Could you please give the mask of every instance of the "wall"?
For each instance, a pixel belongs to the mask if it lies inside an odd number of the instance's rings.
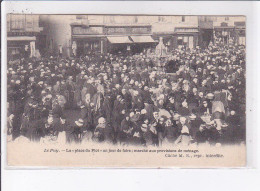
[[[221,26],[221,23],[225,22],[226,24],[227,22],[228,26],[235,26],[234,23],[237,22],[244,22],[246,21],[246,17],[240,16],[228,16],[226,17],[222,16],[220,17],[216,17],[214,23],[213,21],[213,25],[214,27],[219,26]]]
[[[136,24],[148,24],[152,25],[152,33],[173,33],[176,26],[177,27],[198,27],[198,16],[184,16],[185,21],[181,16],[146,16],[124,15],[123,16],[117,15],[56,15],[39,15],[40,23],[44,28],[44,32],[41,34],[46,36],[46,51],[49,51],[51,53],[57,54],[59,45],[63,45],[63,52],[65,56],[70,55],[71,47],[71,28],[70,24],[74,22],[80,23],[91,24],[102,24],[106,25],[121,24],[125,24],[129,25]]]
[[[153,23],[153,32],[158,33],[173,33],[175,29],[175,27],[187,27],[189,28],[194,27],[198,27],[198,17],[196,16],[184,16],[184,20],[182,20],[183,18],[183,16],[158,16],[158,21]]]
[[[75,15],[40,15],[40,23],[44,28],[43,35],[46,35],[46,48],[50,55],[51,54],[57,54],[59,49],[59,45],[62,45],[64,54],[64,56],[68,56],[70,54],[71,40],[71,29],[70,24],[76,21],[77,20]]]
[[[42,30],[39,26],[39,15],[33,15],[15,14],[8,14],[7,17],[7,32],[39,32]]]

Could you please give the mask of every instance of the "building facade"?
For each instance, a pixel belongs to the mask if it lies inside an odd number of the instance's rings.
[[[196,16],[157,16],[157,21],[153,23],[153,34],[154,38],[158,39],[158,38],[162,37],[164,43],[169,50],[178,48],[182,47],[192,49],[196,47],[198,43],[198,17]]]
[[[151,36],[151,25],[133,24],[93,24],[71,23],[72,45],[72,53],[78,56],[95,53],[103,54],[108,52],[112,53],[116,53],[120,52],[124,53],[129,52],[142,52],[144,48],[148,48],[155,43]]]
[[[40,43],[40,38],[39,40],[40,33],[43,29],[43,28],[39,26],[39,15],[35,15],[13,14],[8,14],[7,17],[7,37],[8,59],[15,59],[20,57],[21,56],[30,57],[34,57],[39,53]]]
[[[40,15],[40,26],[44,27],[42,33],[41,31],[42,43],[42,53],[45,56],[57,55],[62,49],[62,54],[65,58],[66,57],[70,56],[71,52],[71,29],[70,24],[76,21],[77,20],[76,15]]]
[[[50,52],[50,54],[56,54],[60,52],[65,56],[78,55],[82,55],[93,52],[103,53],[112,52],[129,52],[134,53],[141,52],[145,49],[155,48],[161,38],[168,51],[179,47],[194,48],[198,45],[198,16],[151,16],[119,15],[54,15],[41,15],[40,18],[41,23],[44,28],[42,35],[43,42],[46,42],[46,50]]]
[[[229,43],[229,41],[234,41],[239,44],[245,44],[245,17],[237,16],[162,16],[108,15],[40,15],[40,25],[43,29],[40,36],[40,41],[42,49],[42,54],[59,54],[64,56],[81,55],[97,52],[101,54],[109,52],[113,53],[118,52],[129,52],[134,53],[143,51],[144,49],[155,48],[161,38],[168,51],[182,47],[192,49],[198,45],[204,48],[208,46],[210,42],[217,43],[218,40],[222,43]]]
[[[199,43],[201,47],[207,47],[210,42],[215,43],[220,43],[225,44],[234,43],[240,45],[246,45],[246,35],[245,31],[246,31],[245,17],[243,16],[200,16],[199,19],[199,28],[200,34]]]

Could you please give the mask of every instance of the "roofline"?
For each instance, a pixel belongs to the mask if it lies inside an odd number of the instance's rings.
[[[91,23],[89,24],[75,23],[76,22],[72,23],[69,25],[74,26],[98,26],[102,27],[102,26],[110,28],[108,27],[136,27],[134,26],[143,27],[152,27],[152,25],[150,24],[107,24]]]
[[[152,36],[152,34],[123,34],[125,35],[120,34],[122,35],[118,34],[114,35],[98,34],[84,34],[80,35],[72,35],[72,38],[77,38],[92,37],[117,37],[132,36]]]

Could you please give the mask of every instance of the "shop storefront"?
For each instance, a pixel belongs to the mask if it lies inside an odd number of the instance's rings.
[[[245,22],[235,22],[234,25],[235,25],[236,37],[236,43],[240,45],[244,45],[245,47],[246,43],[246,27]]]
[[[133,54],[142,52],[148,49],[154,48],[154,47],[156,43],[152,37],[151,34],[151,25],[143,25],[140,24],[136,25],[106,25],[105,28],[106,33],[108,41],[107,48],[108,52],[113,53],[117,53],[119,52]]]
[[[228,44],[234,40],[236,36],[235,31],[235,27],[231,26],[222,26],[218,27],[214,27],[214,32],[213,30],[214,35],[214,39],[215,43],[217,43]]]
[[[198,43],[198,32],[199,34],[198,28],[190,28],[180,27],[176,27],[173,36],[173,47],[176,48],[187,48],[192,49],[196,47]]]
[[[38,39],[40,32],[44,29],[41,27],[39,27],[39,16],[35,15],[9,14],[7,16],[7,44],[8,54],[7,56],[8,60],[13,59],[18,59],[22,57],[26,57],[26,58],[38,56],[39,54],[39,37]]]
[[[144,49],[150,48],[154,46],[155,42],[151,36],[151,25],[92,25],[84,26],[80,24],[71,24],[72,36],[72,43],[71,45],[72,49],[72,53],[77,56],[79,56],[97,53],[103,54],[108,52],[116,54],[117,53],[130,53],[130,54],[144,51]]]
[[[237,43],[240,45],[244,45],[245,47],[246,43],[246,39],[245,30],[237,30]]]
[[[36,37],[34,36],[14,36],[10,37],[7,37],[8,58],[11,59],[17,59],[21,57],[29,58],[30,57],[35,56],[35,45]]]
[[[156,42],[160,43],[161,40],[164,45],[166,49],[166,51],[168,51],[174,49],[173,38],[174,31],[173,33],[173,31],[171,32],[159,32],[153,33],[153,40],[154,38]]]
[[[213,34],[214,32],[214,41],[217,45],[217,43],[228,44],[232,44],[234,43],[240,45],[245,45],[246,43],[246,32],[245,22],[234,22],[234,25],[230,26],[226,23],[224,22],[219,26],[215,26],[214,29]]]
[[[234,25],[226,22],[223,22],[218,25],[219,26],[214,26],[213,30],[214,42],[216,44],[232,44],[236,42],[237,38],[236,30]]]
[[[88,26],[80,24],[73,24],[75,23],[71,24],[71,28],[72,40],[71,39],[72,45],[72,53],[76,56],[82,56],[95,53],[104,53],[104,44],[106,40],[105,37],[104,31],[104,26],[102,25],[88,25]]]

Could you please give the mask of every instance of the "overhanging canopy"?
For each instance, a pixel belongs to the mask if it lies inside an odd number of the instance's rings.
[[[36,37],[34,36],[10,36],[12,37],[7,37],[7,41],[35,41],[36,39]]]
[[[132,40],[136,43],[151,43],[155,42],[152,38],[151,36],[131,36]]]
[[[110,43],[116,44],[131,43],[133,42],[127,37],[129,36],[124,36],[122,37],[107,37]]]

